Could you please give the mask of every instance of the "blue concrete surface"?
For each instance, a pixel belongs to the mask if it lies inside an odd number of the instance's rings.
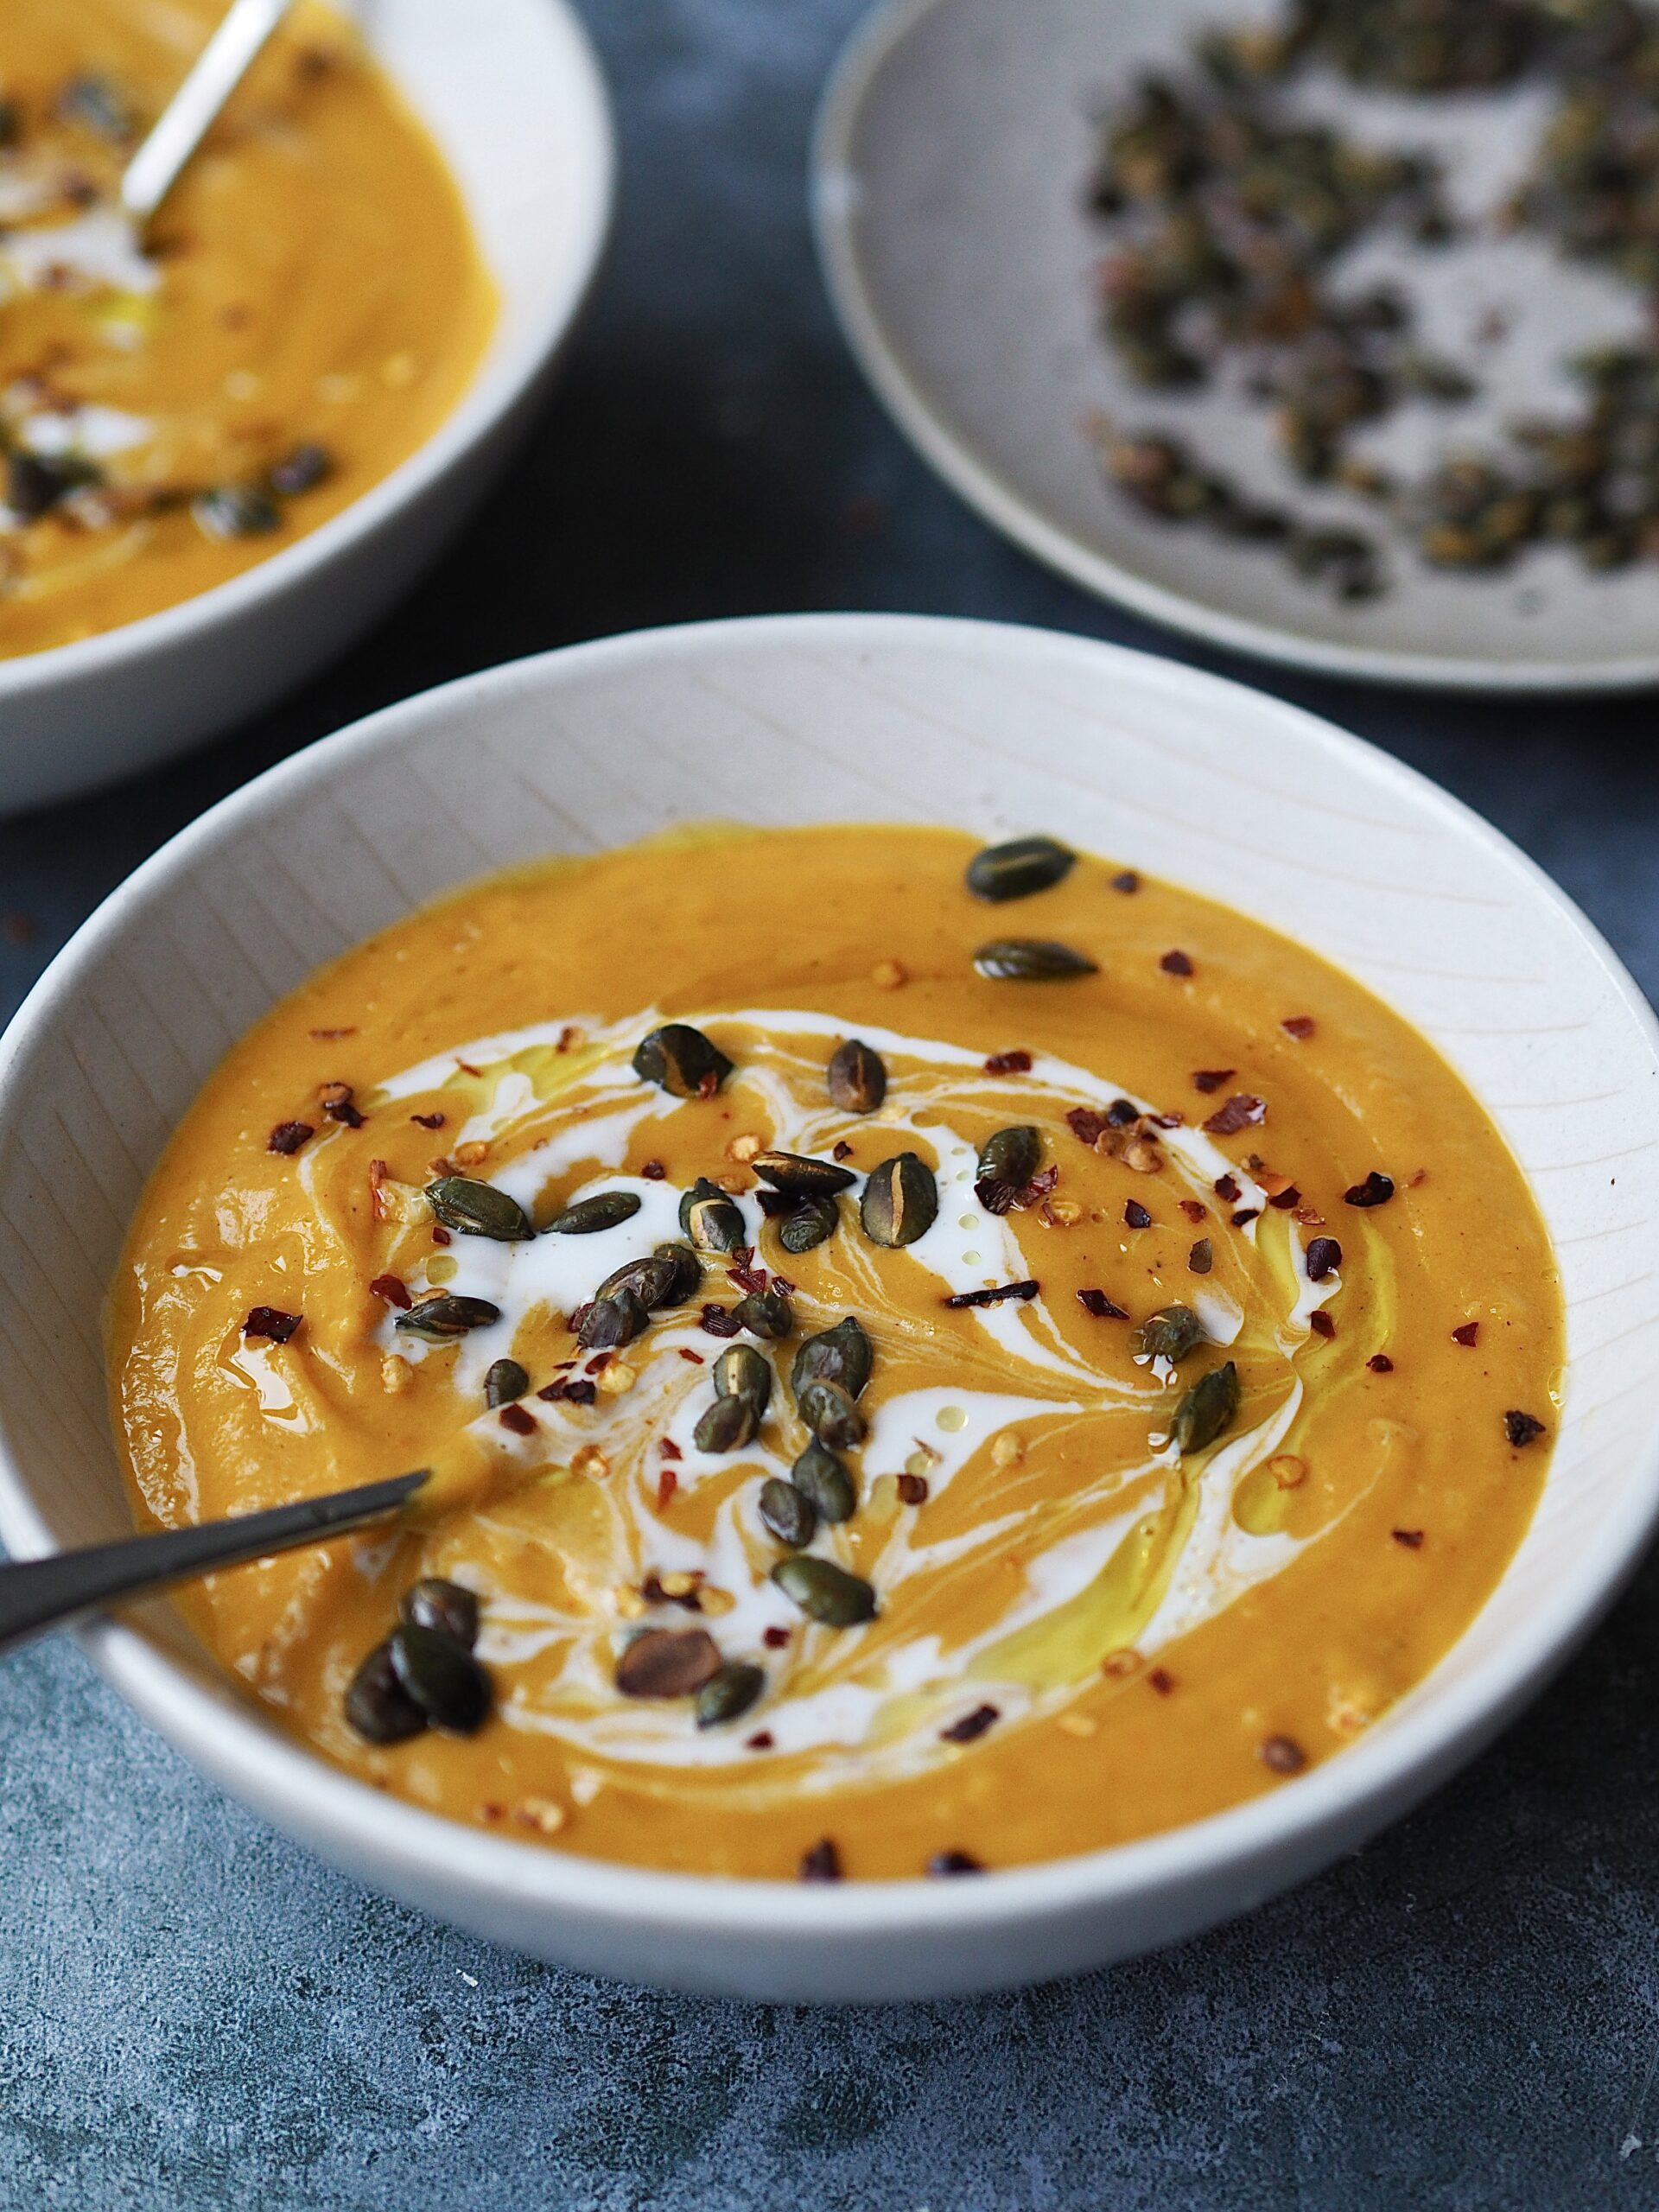
[[[1575,1666],[1498,1747],[1400,1830],[1253,1919],[1128,1968],[1007,1998],[840,2015],[669,1999],[552,1973],[372,1897],[283,1841],[205,1785],[125,1713],[67,1643],[0,1666],[0,2210],[182,2212],[1536,2212],[1659,2204],[1659,1882],[1655,1573],[1650,1568]],[[491,515],[372,639],[293,702],[175,770],[104,798],[0,828],[0,911],[32,923],[0,929],[0,1014],[103,893],[200,807],[296,746],[382,702],[496,659],[634,624],[772,608],[882,607],[1031,620],[1185,654],[1183,645],[1077,594],[995,539],[927,476],[869,400],[834,335],[811,262],[800,180],[814,92],[859,0],[588,0],[621,106],[626,178],[615,253],[569,375]],[[1389,745],[1497,819],[1583,901],[1651,993],[1659,983],[1659,778],[1653,703],[1484,705],[1364,693],[1231,665]]]

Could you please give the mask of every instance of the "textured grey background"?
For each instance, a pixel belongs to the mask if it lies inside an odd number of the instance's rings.
[[[672,1999],[560,1974],[484,1947],[370,1896],[275,1837],[200,1783],[124,1712],[67,1643],[0,1664],[0,2212],[26,2206],[167,2212],[1213,2212],[1659,2205],[1659,1885],[1653,1570],[1564,1679],[1484,1762],[1360,1857],[1243,1923],[1128,1968],[1008,1998],[844,2015]],[[296,701],[168,774],[0,830],[0,910],[33,923],[0,928],[0,1014],[93,904],[138,860],[209,802],[291,748],[385,702],[497,659],[638,624],[777,608],[917,608],[1043,622],[1179,653],[1188,648],[1084,600],[1001,544],[927,477],[866,396],[828,321],[806,236],[801,176],[815,92],[860,0],[587,0],[620,99],[625,179],[614,254],[566,383],[489,516],[379,633]],[[1372,695],[1239,669],[1389,746],[1494,817],[1583,901],[1651,993],[1659,986],[1659,783],[1652,702],[1483,706]]]

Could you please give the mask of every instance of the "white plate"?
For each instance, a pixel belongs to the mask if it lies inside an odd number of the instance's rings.
[[[1224,899],[1337,960],[1385,995],[1462,1067],[1530,1172],[1560,1258],[1570,1319],[1563,1418],[1539,1514],[1491,1601],[1433,1675],[1350,1749],[1267,1796],[1167,1834],[1092,1854],[956,1883],[850,1883],[837,1888],[653,1874],[504,1840],[394,1801],[324,1764],[243,1697],[164,1605],[86,1631],[90,1652],[115,1688],[196,1763],[280,1827],[372,1881],[486,1935],[558,1961],[639,1980],[780,1999],[912,1998],[1044,1978],[1162,1943],[1255,1903],[1361,1843],[1480,1747],[1587,1630],[1646,1544],[1659,1501],[1658,1033],[1630,982],[1581,915],[1501,836],[1421,778],[1300,710],[1185,668],[1053,632],[918,619],[830,615],[711,625],[591,643],[479,676],[397,706],[298,755],[229,798],[139,869],[60,954],[0,1044],[0,1534],[19,1556],[120,1535],[131,1525],[110,1440],[99,1321],[125,1223],[172,1128],[227,1046],[315,965],[480,870],[635,838],[683,819],[950,821],[982,833],[1054,826],[1083,846]]]
[[[607,236],[613,191],[613,149],[605,87],[584,32],[565,0],[488,0],[489,34],[480,37],[474,9],[453,0],[365,0],[358,10],[375,52],[431,130],[454,170],[502,301],[498,328],[467,392],[430,440],[359,499],[294,543],[220,587],[87,640],[0,662],[0,815],[44,803],[142,769],[232,723],[296,685],[365,627],[400,594],[482,497],[540,397],[586,297]]]
[[[1177,398],[1130,388],[1098,329],[1094,276],[1109,232],[1084,212],[1083,192],[1096,152],[1092,118],[1147,66],[1178,63],[1195,29],[1276,11],[1217,0],[894,0],[855,36],[827,94],[816,142],[814,200],[823,263],[844,331],[878,394],[925,457],[989,522],[1090,590],[1228,647],[1351,677],[1481,690],[1599,690],[1659,683],[1659,568],[1650,562],[1596,577],[1560,547],[1532,551],[1505,575],[1477,578],[1426,569],[1402,543],[1389,556],[1395,587],[1380,601],[1350,607],[1296,579],[1279,555],[1143,517],[1102,479],[1083,425],[1099,411],[1123,427],[1167,426],[1264,497],[1284,500],[1292,482],[1273,453],[1268,411],[1223,390]],[[1440,454],[1466,449],[1501,417],[1573,399],[1560,357],[1642,327],[1643,301],[1632,291],[1524,240],[1487,237],[1431,253],[1367,245],[1353,270],[1394,279],[1419,301],[1424,336],[1484,375],[1486,396],[1466,408],[1410,407],[1357,442],[1418,474]],[[1372,141],[1443,149],[1452,162],[1459,208],[1490,207],[1524,168],[1548,103],[1537,91],[1416,102],[1325,85],[1297,95],[1303,104]],[[1376,517],[1357,497],[1294,493],[1297,507],[1363,528]],[[1480,348],[1473,334],[1494,313],[1510,325],[1503,342]]]

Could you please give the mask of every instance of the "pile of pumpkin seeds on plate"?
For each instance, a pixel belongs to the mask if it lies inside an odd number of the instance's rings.
[[[1356,84],[1427,98],[1537,82],[1558,95],[1524,184],[1486,218],[1494,233],[1525,231],[1646,292],[1659,287],[1659,21],[1636,0],[1289,0],[1275,23],[1210,30],[1195,41],[1190,68],[1144,79],[1106,115],[1089,200],[1114,236],[1100,274],[1103,327],[1130,380],[1150,391],[1175,391],[1208,382],[1226,361],[1243,366],[1247,394],[1270,408],[1288,474],[1359,495],[1378,524],[1357,529],[1305,519],[1291,502],[1255,499],[1175,435],[1098,423],[1093,435],[1107,479],[1146,514],[1277,550],[1298,574],[1350,602],[1373,599],[1388,587],[1383,533],[1400,534],[1429,565],[1465,571],[1500,569],[1535,543],[1567,543],[1593,571],[1659,555],[1659,336],[1571,362],[1584,399],[1570,416],[1507,423],[1492,452],[1455,453],[1422,481],[1399,481],[1351,450],[1354,435],[1411,398],[1455,405],[1478,388],[1465,365],[1428,353],[1415,337],[1410,304],[1392,289],[1344,290],[1341,258],[1358,241],[1391,232],[1430,250],[1455,234],[1437,163],[1418,152],[1364,145],[1288,111],[1284,90],[1314,68]]]

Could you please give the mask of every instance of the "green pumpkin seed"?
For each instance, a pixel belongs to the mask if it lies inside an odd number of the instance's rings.
[[[1011,1185],[1016,1191],[1023,1188],[1037,1173],[1042,1156],[1042,1139],[1036,1128],[1023,1124],[999,1129],[987,1141],[977,1159],[976,1181],[989,1180]]]
[[[791,1389],[797,1396],[813,1380],[823,1379],[839,1383],[851,1399],[861,1396],[868,1382],[873,1364],[873,1347],[867,1333],[855,1317],[848,1316],[832,1328],[810,1336],[799,1347],[791,1370]]]
[[[880,1055],[859,1039],[849,1039],[842,1044],[830,1060],[827,1073],[827,1086],[831,1101],[843,1112],[864,1115],[880,1109],[887,1094],[887,1073]]]
[[[757,1507],[764,1524],[780,1542],[799,1550],[810,1544],[816,1531],[817,1516],[812,1503],[790,1483],[774,1477],[767,1479],[761,1486]]]
[[[476,1732],[488,1715],[492,1699],[490,1679],[467,1649],[435,1630],[404,1624],[393,1634],[389,1643],[391,1666],[403,1689],[431,1725],[450,1733],[469,1735]]]
[[[835,1232],[840,1219],[839,1208],[833,1198],[808,1199],[777,1222],[777,1236],[784,1250],[796,1257],[817,1247]]]
[[[1074,864],[1075,854],[1046,836],[1028,836],[982,849],[970,862],[966,872],[967,887],[972,894],[982,900],[997,903],[1024,898],[1059,883]]]
[[[567,1235],[588,1235],[607,1230],[632,1217],[640,1209],[641,1200],[637,1193],[617,1191],[599,1193],[566,1206],[549,1224],[549,1232]]]
[[[761,1338],[776,1341],[786,1338],[793,1328],[793,1318],[788,1301],[773,1289],[747,1294],[733,1310],[733,1317],[741,1327]]]
[[[743,1247],[747,1239],[742,1214],[727,1192],[708,1178],[698,1178],[683,1196],[678,1211],[681,1229],[694,1247],[702,1251],[727,1252]]]
[[[1063,943],[1046,940],[1013,938],[992,941],[980,947],[974,956],[974,965],[979,975],[991,980],[1030,981],[1065,980],[1098,973],[1097,963]]]
[[[497,1409],[524,1396],[530,1388],[530,1377],[522,1364],[511,1358],[501,1358],[493,1363],[486,1373],[484,1386],[486,1408]]]
[[[823,1378],[809,1382],[797,1395],[797,1408],[801,1421],[821,1441],[836,1450],[852,1450],[863,1441],[868,1430],[865,1420],[845,1389],[838,1383]]]
[[[934,1174],[916,1153],[907,1151],[882,1162],[868,1178],[861,1200],[861,1217],[865,1233],[878,1245],[895,1249],[913,1243],[932,1226],[938,1212],[938,1187]]]
[[[400,1605],[400,1618],[410,1625],[442,1634],[469,1651],[476,1643],[480,1615],[478,1598],[471,1590],[444,1578],[423,1578],[410,1587]]]
[[[702,1264],[688,1248],[673,1243],[657,1247],[652,1255],[626,1262],[604,1279],[594,1294],[596,1299],[605,1299],[625,1288],[632,1292],[648,1312],[685,1302],[696,1290],[702,1279]]]
[[[1173,1305],[1153,1313],[1130,1332],[1128,1340],[1131,1354],[1141,1357],[1162,1357],[1176,1364],[1206,1339],[1205,1326],[1196,1313],[1181,1305]]]
[[[415,1334],[435,1342],[448,1342],[500,1320],[500,1309],[486,1300],[463,1295],[442,1295],[425,1300],[399,1315],[394,1327],[399,1332]]]
[[[838,1165],[776,1149],[760,1152],[750,1163],[754,1173],[771,1186],[789,1195],[804,1198],[830,1196],[850,1187],[856,1179],[853,1173]]]
[[[702,1685],[696,1696],[696,1724],[700,1729],[728,1723],[742,1716],[753,1707],[764,1690],[766,1678],[762,1669],[747,1662],[735,1661],[727,1662]]]
[[[392,1666],[389,1640],[380,1643],[366,1656],[355,1672],[344,1698],[344,1714],[348,1724],[358,1735],[372,1744],[385,1745],[404,1741],[424,1732],[428,1724],[424,1711],[405,1692]]]
[[[698,1451],[712,1454],[724,1453],[751,1443],[759,1427],[760,1410],[750,1398],[734,1395],[718,1395],[698,1420],[692,1438]]]
[[[1171,1434],[1182,1457],[1200,1452],[1214,1442],[1229,1428],[1237,1411],[1240,1390],[1236,1364],[1231,1361],[1208,1372],[1183,1394],[1171,1423]]]
[[[717,1092],[733,1065],[703,1033],[687,1024],[670,1023],[649,1033],[636,1049],[632,1064],[639,1078],[657,1084],[670,1095],[681,1097],[707,1097]]]
[[[770,1400],[773,1371],[766,1359],[753,1348],[740,1344],[731,1345],[715,1362],[712,1374],[716,1395],[740,1397],[753,1404],[757,1418],[766,1411]]]
[[[838,1628],[849,1627],[871,1619],[876,1612],[875,1593],[869,1583],[849,1573],[831,1560],[808,1554],[798,1554],[776,1562],[770,1578],[802,1611],[818,1623]]]
[[[843,1463],[816,1437],[794,1463],[790,1479],[796,1491],[807,1500],[822,1519],[830,1524],[842,1524],[851,1518],[857,1504],[854,1480]]]
[[[648,1326],[648,1312],[632,1291],[625,1286],[607,1296],[594,1299],[587,1307],[577,1332],[577,1342],[584,1351],[616,1350],[633,1341]]]
[[[425,1194],[438,1221],[451,1231],[505,1242],[524,1240],[534,1236],[533,1227],[523,1207],[506,1192],[489,1184],[466,1177],[447,1176],[427,1185]]]
[[[624,1695],[644,1698],[671,1698],[693,1695],[719,1673],[722,1663],[718,1648],[705,1630],[647,1629],[631,1638],[617,1662],[614,1678],[617,1688]]]
[[[261,486],[256,484],[232,484],[203,490],[190,501],[190,512],[202,534],[217,541],[227,541],[271,533],[283,526],[280,511]]]

